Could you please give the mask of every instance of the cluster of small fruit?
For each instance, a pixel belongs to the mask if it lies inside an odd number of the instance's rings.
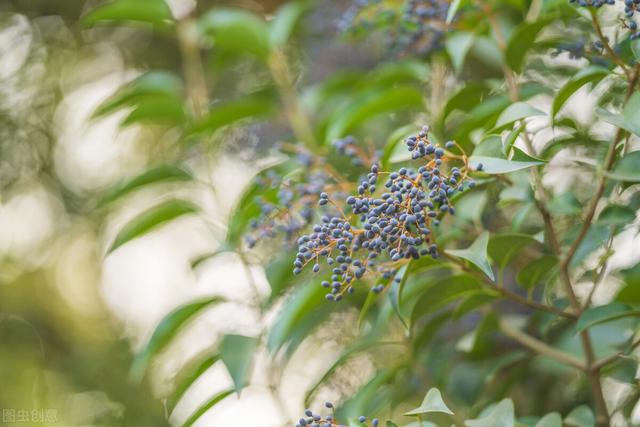
[[[399,54],[411,53],[418,55],[427,55],[442,48],[446,30],[448,26],[446,22],[450,2],[446,0],[406,0],[400,5],[390,5],[379,0],[356,0],[343,16],[338,25],[338,29],[342,32],[355,33],[369,33],[373,30],[381,28],[384,32],[384,39],[388,41],[392,51]]]
[[[633,16],[640,10],[640,0],[622,0],[624,4],[624,14],[627,20],[622,20],[622,26],[630,31],[630,39],[633,40],[640,38],[640,32],[638,29],[638,25]],[[574,3],[581,7],[589,7],[600,8],[604,6],[616,6],[616,0],[569,0],[571,4]]]
[[[354,292],[353,282],[369,272],[381,274],[384,279],[391,279],[405,260],[429,256],[437,258],[439,254],[434,235],[434,228],[439,226],[441,217],[447,214],[454,215],[455,211],[450,198],[456,193],[472,187],[476,184],[468,175],[470,168],[465,154],[457,155],[447,151],[458,147],[452,142],[447,142],[443,148],[428,139],[429,127],[425,126],[417,135],[407,138],[405,142],[414,160],[420,159],[424,162],[416,171],[403,167],[393,172],[382,171],[375,163],[356,189],[357,194],[348,196],[344,202],[351,211],[349,216],[344,212],[334,216],[326,215],[322,217],[322,222],[313,226],[311,233],[303,235],[297,240],[298,246],[293,272],[298,275],[306,265],[312,263],[314,272],[320,272],[322,258],[331,269],[331,279],[322,282],[323,286],[330,289],[325,299],[336,301],[342,300],[344,294]],[[319,197],[321,206],[330,202],[339,207],[338,201],[332,201],[327,193],[322,192]],[[378,191],[379,178],[386,177],[382,191]],[[379,284],[371,290],[378,293],[385,288]]]
[[[324,406],[332,411],[332,415],[322,416],[315,413],[309,409],[306,410],[303,417],[295,424],[295,427],[347,427],[346,425],[338,422],[333,414],[334,405],[330,402],[326,402]],[[364,426],[369,426],[368,419],[364,416],[360,416],[358,419],[359,423]],[[371,421],[371,427],[379,427],[379,422],[377,418],[373,418]]]

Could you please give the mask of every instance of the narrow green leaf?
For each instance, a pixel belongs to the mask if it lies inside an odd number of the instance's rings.
[[[463,68],[466,57],[469,50],[473,44],[475,35],[473,33],[459,32],[455,32],[449,37],[447,39],[445,44],[446,50],[451,60],[454,70],[459,74]]]
[[[304,13],[308,10],[311,5],[310,1],[292,1],[294,2],[287,3],[278,9],[273,19],[269,24],[269,42],[270,46],[275,47],[281,46],[287,43],[296,25]]]
[[[141,381],[145,374],[153,358],[168,346],[171,341],[188,321],[198,314],[204,309],[212,305],[218,304],[224,301],[221,297],[210,297],[184,305],[174,310],[163,318],[155,329],[152,335],[141,351],[135,355],[131,368],[130,373],[131,378],[137,382]]]
[[[395,277],[401,277],[400,281],[393,280],[390,288],[388,293],[391,304],[397,316],[403,325],[408,331],[409,327],[402,314],[400,306],[401,302],[402,294],[402,289],[403,289],[410,271],[411,271],[411,260],[409,262],[401,267],[396,274]]]
[[[598,224],[609,225],[616,225],[623,226],[631,223],[635,220],[636,212],[627,206],[612,204],[607,206],[603,209],[598,217],[597,222]]]
[[[191,203],[183,200],[173,199],[155,206],[143,212],[127,223],[117,235],[107,253],[108,254],[128,242],[134,239],[144,235],[169,221],[184,215],[198,213],[198,208]]]
[[[473,169],[477,169],[480,163],[483,167],[483,171],[489,174],[503,174],[538,166],[544,164],[544,162],[538,161],[517,161],[491,157],[477,156],[473,155],[468,159]]]
[[[539,109],[535,108],[524,102],[516,102],[505,109],[500,115],[496,123],[495,129],[499,129],[507,126],[518,120],[521,120],[528,117],[539,116],[545,115],[545,113]]]
[[[202,32],[207,35],[211,36],[217,48],[220,48],[233,53],[248,53],[266,61],[269,55],[269,35],[266,22],[257,15],[242,9],[222,8],[218,8],[212,10],[201,17],[198,24]]]
[[[167,399],[167,407],[170,412],[174,409],[178,402],[195,381],[199,378],[212,366],[220,359],[220,355],[218,353],[214,354],[207,354],[203,356],[197,356],[184,367],[179,372],[174,380],[173,390]]]
[[[521,124],[513,129],[509,134],[503,142],[503,146],[502,155],[508,156],[512,150],[512,146],[513,147],[518,137],[524,128],[524,125]]]
[[[482,232],[472,244],[471,246],[466,249],[454,250],[446,250],[445,252],[450,255],[460,258],[462,258],[472,263],[488,276],[492,280],[494,280],[494,275],[488,260],[487,253],[487,248],[489,240],[489,232]]]
[[[567,416],[564,421],[568,426],[577,427],[595,427],[595,417],[592,411],[589,407],[585,405],[581,405],[573,409]]]
[[[380,114],[385,113],[396,112],[403,109],[423,109],[423,100],[419,90],[414,85],[404,85],[371,90],[367,91],[360,95],[355,97],[347,104],[344,107],[337,109],[330,120],[331,123],[327,131],[326,142],[331,142],[336,139],[342,137],[359,125],[374,118]]]
[[[534,427],[562,427],[562,416],[558,413],[554,412],[546,415],[537,422]]]
[[[259,343],[257,338],[239,335],[225,335],[220,346],[220,358],[225,365],[234,383],[234,390],[239,395],[242,389],[248,382],[253,362],[253,357]]]
[[[625,155],[625,156],[618,160],[612,172],[605,174],[610,178],[617,180],[631,182],[640,182],[640,151],[635,151]]]
[[[88,27],[94,26],[99,23],[110,22],[116,23],[131,22],[139,22],[152,24],[157,28],[163,30],[172,26],[174,21],[170,10],[166,3],[162,0],[115,0],[101,5],[92,10],[82,18],[82,24]]]
[[[465,426],[470,427],[515,427],[514,410],[513,402],[509,399],[504,399],[493,407],[485,417],[465,421]]]
[[[629,99],[621,114],[610,112],[601,108],[596,108],[596,115],[601,119],[606,122],[628,131],[636,135],[640,136],[640,93],[636,92]]]
[[[204,414],[218,403],[233,393],[234,392],[233,388],[228,390],[225,390],[216,394],[209,399],[196,410],[182,425],[182,427],[190,427]]]
[[[182,167],[170,165],[163,165],[148,170],[139,175],[111,188],[101,199],[99,204],[102,205],[112,202],[127,195],[132,192],[148,185],[175,181],[179,182],[184,181],[189,181],[193,180],[193,176],[190,171]]]
[[[244,119],[256,119],[266,117],[272,114],[276,109],[277,105],[271,92],[267,91],[248,95],[243,98],[222,102],[213,106],[209,112],[195,123],[188,130],[189,135],[204,133],[212,134],[216,131]]]
[[[636,317],[640,317],[640,310],[630,308],[630,307],[621,303],[616,302],[591,308],[583,312],[576,324],[575,329],[576,334],[595,325],[631,316]]]
[[[506,62],[513,71],[520,73],[525,59],[528,52],[530,52],[538,35],[543,28],[552,21],[548,19],[543,19],[532,23],[524,22],[519,25],[512,34],[507,43],[505,55]]]
[[[605,68],[597,66],[590,66],[579,71],[558,91],[553,101],[551,113],[551,118],[554,119],[563,106],[574,93],[583,86],[590,83],[596,83],[609,74],[609,70]]]
[[[436,388],[431,388],[427,393],[424,398],[420,406],[404,414],[406,416],[414,416],[423,414],[436,412],[454,415],[454,414],[445,403],[442,398],[441,392]]]

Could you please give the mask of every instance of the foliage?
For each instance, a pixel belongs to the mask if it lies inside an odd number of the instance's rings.
[[[259,303],[265,321],[260,336],[223,335],[217,347],[181,375],[170,409],[203,371],[220,361],[229,371],[234,387],[215,395],[184,423],[190,425],[224,398],[250,384],[253,356],[264,348],[274,366],[285,366],[298,352],[323,352],[313,346],[314,335],[327,326],[335,329],[342,352],[304,399],[316,403],[319,389],[340,393],[330,387],[356,355],[372,359],[374,373],[343,394],[341,405],[326,404],[332,415],[322,417],[309,410],[297,425],[374,425],[387,418],[386,425],[544,426],[610,426],[612,417],[629,420],[639,394],[633,351],[640,345],[637,264],[624,271],[608,262],[620,250],[615,243],[638,235],[639,186],[640,43],[634,16],[637,3],[626,2],[625,18],[610,22],[602,10],[617,2],[517,1],[356,1],[339,25],[359,47],[359,35],[390,39],[382,60],[372,69],[336,72],[311,85],[297,62],[316,6],[309,2],[288,2],[268,18],[244,9],[218,7],[176,20],[160,0],[143,5],[131,0],[115,0],[90,11],[82,20],[86,27],[143,24],[138,30],[154,32],[182,49],[183,72],[149,69],[105,101],[95,113],[96,118],[123,110],[127,112],[121,126],[142,125],[175,137],[175,149],[147,171],[113,187],[100,197],[104,210],[157,182],[194,183],[198,179],[187,165],[194,151],[205,156],[234,148],[224,144],[231,130],[257,123],[287,128],[278,147],[280,161],[258,172],[234,208],[218,253],[235,252],[247,266],[263,265],[273,293]],[[140,212],[117,232],[107,254],[181,216],[207,214],[193,201],[171,198]],[[214,298],[186,305],[167,315],[134,362],[133,375],[141,380],[150,362],[197,312],[218,300]],[[587,121],[579,121],[572,101],[588,94],[595,104]],[[613,379],[630,385],[624,399],[610,400],[605,387]],[[235,80],[223,89],[211,84],[217,77],[235,73]],[[619,291],[598,292],[612,286],[614,277],[624,284]],[[341,315],[360,320],[335,326]]]

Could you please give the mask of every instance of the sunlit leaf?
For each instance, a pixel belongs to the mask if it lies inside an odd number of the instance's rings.
[[[304,13],[308,10],[311,5],[311,1],[295,1],[287,3],[278,9],[273,19],[269,24],[268,33],[269,31],[269,44],[273,47],[282,46],[287,42],[295,27]]]
[[[589,407],[585,405],[581,405],[572,410],[565,418],[564,421],[568,426],[577,427],[595,427],[595,417],[592,411]]]
[[[611,178],[622,181],[635,182],[640,182],[640,151],[634,151],[623,156],[615,165],[614,170],[606,175]]]
[[[491,236],[487,249],[489,255],[493,261],[503,268],[513,260],[524,247],[531,245],[536,245],[537,241],[529,235],[523,234],[503,234]]]
[[[164,0],[115,0],[104,3],[93,9],[86,15],[82,19],[82,23],[86,26],[94,26],[99,23],[109,22],[113,23],[134,22],[139,22],[151,24],[159,29],[166,29],[172,26],[174,21],[171,11]]]
[[[478,165],[482,164],[482,170],[489,174],[503,174],[517,171],[544,164],[543,162],[535,161],[517,161],[491,157],[477,156],[473,155],[468,159],[472,168],[477,169]]]
[[[558,91],[553,101],[551,113],[551,118],[554,119],[557,114],[572,95],[579,89],[585,85],[591,83],[596,83],[609,74],[609,70],[605,68],[597,66],[591,66],[580,70]]]
[[[630,316],[635,317],[640,317],[640,310],[631,308],[624,304],[615,302],[608,304],[594,307],[586,310],[582,313],[575,326],[575,332],[578,333],[595,325],[611,321]]]
[[[446,39],[446,49],[455,71],[459,74],[464,65],[465,59],[468,52],[474,41],[474,36],[472,33],[456,32]]]
[[[536,423],[534,427],[562,427],[562,417],[557,413],[553,412],[548,414],[543,417]]]
[[[132,364],[130,374],[132,379],[137,382],[141,381],[147,370],[152,359],[167,347],[172,340],[185,325],[190,320],[206,308],[220,303],[224,301],[221,297],[211,297],[195,301],[179,307],[164,317],[156,327],[152,335],[141,351],[136,354]]]
[[[191,181],[194,177],[190,171],[182,167],[170,165],[162,165],[148,170],[139,175],[113,187],[100,199],[100,204],[110,203],[146,186],[158,183]]]
[[[640,136],[640,93],[636,92],[631,96],[623,109],[622,113],[613,113],[601,108],[597,108],[596,111],[597,116],[602,120],[606,122]]]
[[[508,40],[505,55],[506,62],[513,71],[521,72],[523,64],[527,54],[530,52],[538,35],[543,28],[551,22],[549,19],[544,19],[530,23],[526,22],[521,23],[512,34]]]
[[[494,275],[488,260],[487,253],[487,248],[489,240],[489,232],[482,232],[477,238],[468,248],[455,250],[451,249],[444,251],[449,255],[467,260],[477,267],[492,280],[494,280]]]
[[[460,8],[467,4],[468,0],[453,0],[451,3],[447,12],[446,23],[448,24],[452,23],[456,15]]]
[[[117,235],[107,253],[111,253],[116,249],[128,242],[136,238],[140,237],[172,220],[185,215],[197,213],[198,209],[195,205],[187,201],[177,199],[173,199],[155,206],[143,212],[128,222]]]
[[[442,398],[441,392],[436,388],[431,388],[427,393],[419,407],[405,413],[404,416],[413,416],[436,412],[452,415],[455,414],[451,411]]]
[[[220,345],[220,358],[225,365],[233,381],[235,391],[238,395],[248,382],[254,358],[254,354],[259,343],[257,338],[239,335],[225,335]]]
[[[598,216],[597,223],[607,225],[624,225],[632,223],[635,219],[636,215],[635,211],[627,206],[621,205],[612,204],[605,207]]]
[[[469,420],[465,421],[465,426],[470,427],[515,427],[514,410],[513,402],[509,399],[504,399],[493,407],[488,413],[487,415],[477,419]]]
[[[505,109],[498,118],[495,128],[499,129],[511,124],[518,120],[521,120],[529,117],[546,115],[543,111],[535,108],[524,102],[516,102]]]
[[[626,269],[621,272],[623,276],[625,285],[620,291],[616,297],[616,300],[622,303],[640,305],[640,264],[636,264],[633,268]]]
[[[252,54],[265,61],[267,60],[269,53],[269,34],[267,23],[257,15],[242,9],[222,8],[217,8],[203,15],[199,20],[199,27],[204,34],[211,36],[217,48],[221,48],[228,51]]]
[[[173,410],[178,402],[195,381],[199,378],[212,366],[220,359],[220,355],[216,353],[213,354],[209,353],[202,356],[198,356],[191,361],[179,371],[174,381],[174,386],[171,394],[167,399],[167,406],[170,412]]]
[[[198,407],[196,411],[192,414],[189,417],[181,426],[184,427],[190,427],[201,417],[208,411],[221,401],[233,393],[234,391],[233,389],[229,389],[215,394],[215,395],[205,401],[205,403]]]

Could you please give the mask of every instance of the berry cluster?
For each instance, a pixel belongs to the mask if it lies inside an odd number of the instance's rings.
[[[450,2],[446,0],[405,0],[401,7],[391,7],[379,0],[356,0],[343,16],[338,25],[339,31],[355,33],[359,32],[368,33],[376,27],[381,27],[386,30],[385,39],[391,42],[391,50],[397,53],[405,53],[409,52],[419,55],[427,55],[434,51],[442,48],[447,25],[446,20]]]
[[[253,232],[245,237],[248,247],[254,247],[260,239],[272,238],[279,234],[285,234],[285,241],[294,241],[296,236],[313,221],[315,214],[315,206],[318,201],[318,196],[328,184],[329,178],[327,174],[321,170],[313,170],[305,177],[305,181],[294,184],[288,179],[284,179],[271,170],[264,176],[255,182],[265,189],[270,189],[278,188],[277,203],[272,203],[259,196],[255,200],[261,211],[260,216],[252,221],[250,225]]]
[[[344,294],[354,292],[353,282],[369,272],[381,274],[383,279],[391,279],[401,264],[407,260],[425,256],[438,257],[438,248],[434,240],[434,227],[438,227],[442,216],[456,213],[450,199],[455,193],[474,186],[474,181],[468,178],[468,166],[466,155],[458,156],[445,152],[456,147],[455,143],[447,142],[443,148],[428,139],[429,127],[425,126],[417,135],[407,138],[405,142],[414,160],[420,159],[424,162],[416,171],[403,167],[393,172],[383,172],[375,163],[357,187],[357,194],[348,196],[345,201],[351,215],[341,212],[339,216],[324,215],[321,223],[313,226],[312,233],[301,236],[298,240],[298,251],[294,264],[294,274],[300,273],[306,264],[313,263],[313,272],[320,272],[320,262],[323,258],[331,268],[331,280],[322,281],[322,285],[331,290],[325,297],[333,301],[340,301]],[[320,205],[330,202],[329,194],[320,194]],[[372,290],[380,293],[384,288],[384,284],[378,284]],[[460,167],[450,165],[455,161],[461,163]],[[382,190],[378,190],[379,181],[383,181]]]
[[[622,20],[622,26],[631,32],[630,40],[634,40],[640,38],[640,31],[638,31],[638,25],[634,18],[635,13],[640,10],[640,0],[623,0],[624,4],[624,13],[627,21]],[[616,6],[616,0],[568,0],[572,3],[576,3],[579,7],[589,7],[600,8],[603,6]]]
[[[331,410],[332,414],[323,417],[323,416],[313,413],[309,408],[305,412],[304,417],[300,418],[295,427],[303,427],[307,426],[312,427],[346,427],[346,425],[339,423],[335,418],[334,413],[333,415],[334,405],[330,402],[326,402],[325,407]],[[368,426],[367,418],[364,416],[359,416],[358,421],[364,426]],[[371,427],[379,427],[379,421],[376,417],[371,420]]]

